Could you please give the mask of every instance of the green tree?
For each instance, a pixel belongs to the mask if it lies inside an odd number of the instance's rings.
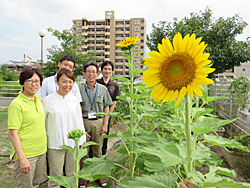
[[[2,65],[0,68],[0,82],[1,80],[8,81],[17,81],[18,79],[18,73],[13,71],[12,72],[9,70],[7,65]]]
[[[75,58],[76,62],[76,65],[74,69],[74,73],[75,77],[82,75],[83,69],[84,64],[85,64],[90,61],[96,61],[96,56],[95,52],[91,53],[84,54],[77,48],[84,42],[84,38],[79,38],[73,34],[73,29],[68,30],[66,29],[61,32],[59,30],[51,28],[48,28],[48,32],[51,32],[53,36],[57,37],[57,38],[60,42],[60,46],[54,45],[53,44],[51,48],[47,49],[49,53],[47,56],[48,61],[45,65],[47,66],[41,68],[44,74],[45,78],[46,77],[56,74],[57,70],[58,70],[57,66],[59,61],[62,56],[67,55],[71,55]]]
[[[184,36],[187,34],[195,33],[197,37],[201,37],[208,45],[205,51],[206,53],[210,53],[210,59],[213,63],[213,67],[217,69],[213,74],[217,73],[221,73],[227,70],[233,69],[236,66],[240,66],[240,62],[245,62],[250,60],[249,41],[247,37],[246,41],[237,41],[235,36],[242,34],[244,29],[248,24],[238,15],[224,19],[223,16],[216,20],[212,15],[212,11],[210,8],[206,8],[205,11],[197,13],[191,13],[189,18],[187,17],[180,20],[174,18],[172,22],[163,21],[159,22],[157,26],[153,24],[153,29],[151,33],[147,36],[147,40],[146,44],[151,51],[158,51],[158,43],[162,43],[162,38],[168,37],[171,41],[176,33],[180,32]]]

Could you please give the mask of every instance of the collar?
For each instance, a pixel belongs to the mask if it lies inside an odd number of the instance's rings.
[[[103,81],[101,82],[105,84],[105,85],[109,85],[111,81],[111,79],[110,77],[108,83],[105,83],[103,77],[99,80]]]
[[[24,91],[19,91],[19,93],[18,98],[19,96],[22,100],[28,102],[26,101],[30,101],[34,102],[34,99],[32,98],[30,98],[24,95],[23,92]],[[39,97],[35,94],[35,97],[36,101],[37,101]]]
[[[69,97],[69,93],[66,95],[64,97],[56,92],[55,92],[57,97],[61,99],[67,99]]]
[[[98,83],[97,84],[97,80],[93,86],[94,89]],[[86,88],[92,89],[88,86],[87,81],[85,85],[88,87]]]

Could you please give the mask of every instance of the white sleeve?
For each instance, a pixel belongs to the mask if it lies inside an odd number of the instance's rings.
[[[76,92],[75,95],[78,99],[79,103],[82,102],[82,98],[80,92],[80,90],[78,84],[76,84],[75,91]]]
[[[36,94],[40,97],[41,100],[43,100],[43,98],[47,96],[47,87],[48,83],[47,79],[44,79],[42,83],[42,85],[39,90]]]

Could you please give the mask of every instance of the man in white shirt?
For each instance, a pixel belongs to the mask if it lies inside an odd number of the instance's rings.
[[[56,83],[56,75],[51,76],[44,79],[42,83],[42,85],[40,89],[36,94],[43,100],[44,97],[55,92],[57,89],[58,91],[58,87]],[[65,68],[71,71],[72,72],[75,66],[75,59],[70,55],[66,55],[62,57],[58,63],[58,71],[62,69],[63,68]],[[75,82],[71,91],[69,92],[78,98],[80,104],[81,101],[82,103],[82,99],[81,97],[79,87],[76,82]]]

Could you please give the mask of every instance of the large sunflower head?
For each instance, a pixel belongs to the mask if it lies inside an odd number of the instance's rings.
[[[130,37],[126,37],[126,40],[124,40],[118,41],[120,42],[116,45],[120,47],[122,51],[130,50],[132,48],[137,44],[135,43],[141,39],[137,36],[132,38]]]
[[[143,82],[146,82],[146,87],[150,87],[155,86],[152,91],[151,95],[155,101],[160,102],[162,99],[162,104],[167,101],[171,102],[177,97],[179,98],[175,104],[176,107],[180,102],[187,92],[192,99],[194,97],[194,93],[199,96],[204,96],[199,86],[200,85],[205,85],[214,84],[213,80],[207,78],[208,74],[216,70],[213,68],[203,68],[212,62],[207,58],[211,55],[208,53],[203,53],[207,45],[203,42],[201,42],[201,38],[196,38],[195,34],[189,35],[186,35],[183,39],[180,33],[179,33],[174,36],[172,45],[168,38],[162,40],[162,44],[158,44],[159,52],[153,51],[148,53],[151,58],[144,58],[145,64],[149,69],[144,72]]]

